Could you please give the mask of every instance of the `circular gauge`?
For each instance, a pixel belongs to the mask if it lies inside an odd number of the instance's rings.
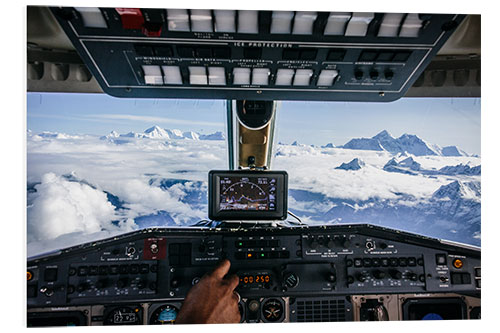
[[[105,317],[104,321],[104,325],[136,325],[140,323],[139,308],[123,307],[119,307],[111,310]]]
[[[263,319],[268,322],[277,322],[282,320],[284,316],[284,308],[283,304],[280,300],[276,299],[268,299],[263,303],[262,308]]]
[[[172,324],[174,323],[178,313],[178,309],[175,307],[171,305],[166,304],[161,306],[155,310],[151,316],[150,320],[150,324],[155,325]]]

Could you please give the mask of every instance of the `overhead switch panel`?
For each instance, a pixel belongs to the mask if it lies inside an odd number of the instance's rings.
[[[328,36],[333,35],[344,35],[345,30],[347,22],[351,19],[351,13],[336,12],[332,12],[329,16],[325,27],[324,34]]]
[[[75,9],[81,14],[84,26],[88,28],[107,28],[108,26],[99,8],[95,7],[75,7]]]
[[[374,17],[374,13],[353,13],[353,14],[348,24],[346,29],[345,36],[351,36],[362,37],[367,34],[368,27],[370,23]]]
[[[64,9],[53,7],[52,12],[104,92],[117,97],[140,98],[188,98],[264,100],[300,100],[389,102],[403,97],[466,15],[453,14],[424,14],[342,12],[197,9],[126,8],[68,7]]]

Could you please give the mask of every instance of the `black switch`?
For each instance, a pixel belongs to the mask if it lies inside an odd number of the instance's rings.
[[[156,56],[165,57],[171,57],[173,56],[173,52],[172,47],[168,46],[155,46],[154,49]]]
[[[140,268],[139,270],[141,274],[145,274],[149,273],[149,265],[147,264],[142,264],[141,263]]]
[[[407,260],[408,266],[416,266],[416,258],[414,257],[409,257]]]
[[[362,259],[358,258],[355,258],[354,261],[354,266],[357,267],[362,267],[363,263]]]
[[[180,250],[179,244],[170,244],[169,247],[169,254],[172,255],[178,255],[179,253],[179,248]]]
[[[196,49],[196,54],[197,58],[210,58],[212,57],[212,53],[210,48],[206,47],[199,47],[197,48]]]
[[[99,266],[99,275],[107,275],[108,273],[108,266]]]
[[[118,274],[118,265],[113,265],[111,266],[110,267],[110,273],[111,275],[115,275]]]
[[[462,283],[465,284],[471,284],[471,275],[468,273],[462,273]]]
[[[327,56],[327,61],[343,61],[345,55],[345,51],[343,50],[337,50],[333,49],[331,50],[330,50]]]
[[[387,258],[381,258],[381,265],[382,267],[386,267],[389,266],[389,259]]]
[[[28,285],[27,288],[27,296],[28,298],[32,298],[37,297],[37,285]]]
[[[372,267],[379,267],[380,265],[380,260],[377,258],[373,258],[372,261]]]
[[[439,265],[446,265],[447,263],[446,254],[436,254],[436,264]]]
[[[390,258],[389,261],[390,266],[395,267],[397,267],[399,263],[399,262],[398,258]]]
[[[180,244],[180,255],[185,255],[190,256],[191,254],[191,244],[189,243],[182,243],[184,244]]]
[[[262,54],[262,48],[254,47],[246,47],[248,48],[244,48],[244,58],[249,59],[260,59]]]
[[[154,52],[153,47],[149,45],[135,44],[134,47],[135,51],[138,56],[143,56],[150,57],[154,56]]]
[[[394,62],[406,62],[410,56],[411,53],[407,51],[400,51],[402,52],[397,52],[394,56],[392,60]]]
[[[119,273],[122,274],[128,274],[129,272],[129,266],[127,265],[120,265],[119,268]]]
[[[230,59],[231,57],[231,49],[228,47],[215,47],[212,49],[213,55],[213,57],[217,59]]]
[[[394,52],[388,51],[381,51],[377,56],[376,60],[382,62],[387,62],[391,61],[394,57]]]
[[[241,260],[245,258],[245,253],[243,252],[236,252],[235,254],[235,258],[239,260]]]
[[[177,52],[179,57],[184,58],[194,58],[195,56],[195,50],[193,47],[185,46],[177,46]]]
[[[289,258],[290,256],[290,252],[285,250],[286,251],[281,251],[280,254],[280,258]]]
[[[89,273],[87,274],[92,275],[97,275],[98,273],[98,267],[96,266],[90,266],[89,269]]]
[[[376,51],[365,51],[361,53],[361,54],[358,61],[364,62],[368,62],[375,61],[378,55],[378,52]]]
[[[78,276],[86,276],[88,273],[88,267],[86,266],[79,266],[78,269],[78,273],[77,271]]]
[[[363,261],[363,267],[371,267],[372,265],[372,260],[369,258],[364,258]]]
[[[402,257],[400,258],[399,259],[399,266],[403,267],[407,266],[407,258]]]
[[[57,276],[58,270],[57,268],[46,268],[44,274],[44,280],[47,282],[52,282],[57,280]]]
[[[179,256],[171,256],[170,255],[169,260],[170,265],[179,265]]]
[[[477,277],[481,277],[481,268],[475,268],[475,276]]]
[[[299,59],[299,55],[300,53],[298,49],[284,49],[283,52],[282,56],[283,60],[297,60]]]
[[[139,272],[139,265],[135,264],[132,264],[130,267],[130,274],[138,274]]]
[[[300,53],[300,59],[303,60],[314,60],[316,59],[317,51],[316,49],[302,49]]]
[[[461,273],[451,273],[451,283],[454,284],[462,284],[462,278]]]

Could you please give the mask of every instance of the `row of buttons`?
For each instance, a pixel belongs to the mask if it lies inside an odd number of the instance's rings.
[[[263,247],[279,247],[280,245],[280,241],[278,240],[240,240],[235,242],[235,246],[238,248],[244,248]]]
[[[451,273],[451,283],[454,284],[470,284],[471,282],[471,275],[468,273]]]
[[[285,258],[289,258],[290,256],[290,252],[286,250],[282,250],[284,251],[275,251],[253,252],[236,252],[235,254],[235,258],[239,260],[248,259],[268,259]]]
[[[151,267],[147,264],[133,264],[129,265],[113,265],[109,266],[105,265],[99,266],[79,266],[78,268],[70,267],[68,273],[71,276],[77,275],[82,276],[108,275],[127,274],[148,274],[150,271],[154,273],[157,272],[157,265],[151,265]]]
[[[387,266],[396,267],[404,267],[408,266],[413,267],[418,265],[423,266],[423,258],[407,257],[401,257],[399,258],[363,258],[347,259],[346,262],[347,267],[350,267],[354,265],[354,267],[389,267]]]

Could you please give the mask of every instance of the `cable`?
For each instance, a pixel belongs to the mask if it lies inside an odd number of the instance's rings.
[[[299,217],[288,210],[287,212],[293,217],[299,221],[299,224],[304,225],[308,225],[304,223],[303,223]]]

